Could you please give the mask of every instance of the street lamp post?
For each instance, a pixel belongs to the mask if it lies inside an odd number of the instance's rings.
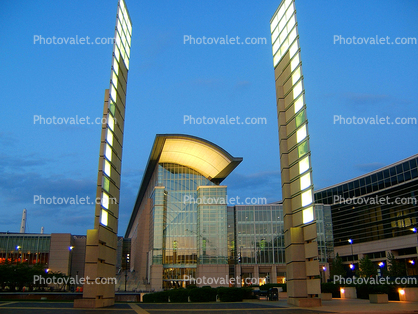
[[[129,253],[127,253],[125,259],[125,285],[124,283],[125,287],[125,293],[127,290],[127,279],[128,275],[127,272],[129,257]]]
[[[72,265],[72,255],[74,247],[75,246],[69,246],[69,274],[70,279],[71,279]],[[70,283],[69,282],[68,287],[70,291],[71,292],[72,292],[71,290],[73,287],[72,288]]]
[[[21,246],[17,245],[19,246],[16,246],[17,254],[17,261],[18,263],[19,257]],[[20,256],[20,261],[22,264],[22,256]]]
[[[352,263],[350,265],[350,269],[353,270],[354,268],[354,262],[353,247],[353,241],[352,239],[348,239],[349,244],[350,242],[351,247]]]

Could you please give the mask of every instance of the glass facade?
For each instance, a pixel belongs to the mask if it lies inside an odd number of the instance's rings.
[[[199,264],[228,264],[227,242],[225,240],[227,237],[227,216],[226,193],[226,186],[201,186],[198,190],[198,198],[201,200],[212,200],[198,205],[198,234],[199,248]]]
[[[157,168],[158,180],[151,196],[152,204],[150,224],[150,248],[152,248],[152,265],[162,264],[164,269],[163,274],[164,287],[172,287],[174,281],[182,281],[186,276],[195,276],[197,264],[228,264],[227,256],[228,252],[226,239],[227,233],[226,187],[216,185],[199,173],[188,167],[171,163],[159,163]]]
[[[244,264],[285,264],[285,250],[283,225],[283,209],[282,204],[271,204],[267,205],[257,205],[235,206],[235,237],[237,263]],[[314,205],[317,222],[318,246],[319,261],[325,263],[331,257],[333,250],[333,240],[331,214],[331,210],[329,206],[319,205]],[[230,255],[234,255],[234,246],[229,243]]]
[[[395,164],[378,170],[366,175],[335,186],[320,190],[315,193],[315,202],[331,205],[335,246],[347,245],[347,240],[352,239],[354,243],[359,243],[396,237],[411,234],[417,226],[418,210],[418,158],[416,155],[410,158]]]
[[[236,206],[236,239],[238,263],[245,264],[268,264],[285,263],[284,258],[284,243],[283,220],[283,211],[280,205],[267,205],[263,206]]]
[[[5,234],[0,234],[0,264],[9,263],[15,264],[20,263],[27,263],[31,265],[38,263],[48,265],[49,261],[50,241],[50,235],[40,235],[36,234],[32,235],[28,234]]]

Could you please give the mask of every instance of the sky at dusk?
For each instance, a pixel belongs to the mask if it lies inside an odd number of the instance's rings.
[[[156,134],[175,133],[194,135],[215,143],[236,157],[243,157],[243,161],[223,183],[228,186],[228,196],[266,198],[270,203],[281,199],[279,151],[274,73],[269,22],[281,0],[249,1],[245,0],[211,1],[140,1],[126,0],[133,26],[124,136],[120,206],[119,235],[124,235]],[[43,225],[46,233],[86,234],[86,230],[93,228],[94,205],[50,205],[34,204],[34,197],[95,197],[101,125],[41,124],[34,117],[65,118],[88,117],[92,120],[102,117],[104,92],[109,86],[113,45],[34,44],[35,36],[63,38],[75,37],[106,38],[114,36],[117,0],[29,1],[1,1],[0,51],[2,58],[2,74],[0,78],[3,117],[0,130],[0,232],[18,232],[23,208],[28,209],[27,232],[38,233]],[[417,153],[418,124],[395,124],[395,118],[418,118],[418,86],[417,44],[402,45],[390,44],[334,44],[335,35],[344,38],[387,38],[391,43],[397,38],[418,38],[418,2],[414,0],[334,1],[297,0],[296,5],[312,155],[314,189],[320,189],[358,176],[408,157]],[[185,116],[220,118],[224,117],[265,118],[266,124],[244,125],[194,124],[184,123]],[[264,44],[248,45],[194,44],[184,43],[185,36],[213,38],[266,38]],[[333,123],[336,116],[346,118],[359,117],[385,119],[390,124],[358,125]]]

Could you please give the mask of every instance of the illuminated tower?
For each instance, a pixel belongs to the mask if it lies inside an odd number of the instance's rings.
[[[115,39],[113,49],[110,88],[105,91],[105,96],[102,127],[101,138],[98,176],[96,198],[101,202],[95,208],[94,229],[87,231],[85,267],[85,278],[89,278],[89,282],[83,285],[83,299],[75,300],[74,307],[103,307],[113,305],[115,298],[115,283],[106,282],[106,279],[115,277],[116,271],[115,266],[116,262],[117,238],[119,210],[120,182],[125,113],[127,82],[129,65],[132,25],[124,0],[119,0],[116,21]]]
[[[313,203],[313,188],[308,129],[299,42],[296,18],[296,13],[294,0],[283,0],[270,22],[271,26],[278,117],[281,175],[284,218],[286,269],[286,274],[288,297],[288,303],[300,306],[312,306],[321,304],[321,300],[315,297],[321,293],[320,288],[319,268],[316,226]]]

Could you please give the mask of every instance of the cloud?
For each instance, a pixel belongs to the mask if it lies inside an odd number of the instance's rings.
[[[43,171],[52,161],[48,159],[38,159],[35,154],[23,157],[1,154],[2,162],[3,166],[0,171],[2,180],[0,180],[0,195],[4,203],[9,205],[16,204],[33,204],[35,195],[41,196],[46,198],[55,196],[56,197],[87,197],[95,198],[96,181],[92,179],[79,179],[67,178],[62,174],[45,176]],[[67,207],[63,204],[60,208]]]
[[[2,161],[2,166],[0,169],[0,173],[4,171],[8,168],[13,168],[13,171],[25,170],[29,167],[36,166],[43,166],[45,165],[50,161],[52,160],[48,159],[39,159],[36,154],[30,154],[24,157],[15,156],[11,156],[3,153],[0,154],[0,158]]]
[[[143,71],[152,70],[157,66],[161,66],[161,59],[165,59],[163,57],[164,53],[167,53],[174,44],[175,43],[174,36],[171,32],[164,32],[166,33],[161,33],[152,36],[148,36],[144,41],[147,44],[142,46],[144,49],[143,51],[144,57],[142,58],[141,67]]]
[[[142,178],[144,171],[144,169],[140,169],[128,168],[127,170],[123,169],[122,174],[122,178]]]
[[[192,85],[199,86],[213,87],[219,85],[222,81],[219,79],[206,79],[200,78],[198,79],[192,80]]]
[[[0,145],[9,146],[15,146],[15,145],[17,141],[16,137],[10,132],[0,132]]]
[[[260,172],[247,175],[236,173],[232,173],[225,181],[225,183],[228,187],[228,196],[231,197],[238,196],[242,199],[247,197],[254,198],[266,198],[268,203],[275,202],[281,199],[281,180],[280,171],[271,171],[267,172]]]
[[[252,82],[246,81],[240,81],[236,83],[234,87],[235,90],[246,90],[250,88],[252,84],[250,83]]]
[[[369,105],[384,104],[390,101],[391,97],[387,95],[381,94],[382,95],[376,94],[375,94],[353,93],[346,93],[342,95],[344,99],[349,103],[347,104],[356,105]]]

